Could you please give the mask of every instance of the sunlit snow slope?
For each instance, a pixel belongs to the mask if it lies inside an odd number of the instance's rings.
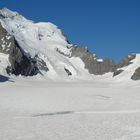
[[[125,67],[124,67],[120,69],[124,71],[123,72],[119,74],[119,75],[114,78],[114,80],[121,81],[127,81],[131,80],[131,78],[135,72],[136,69],[140,67],[140,54],[137,54],[135,59],[130,62],[133,63]]]
[[[94,76],[93,74],[89,74],[88,70],[85,68],[85,64],[80,57],[71,57],[72,49],[72,44],[69,44],[66,37],[61,30],[57,28],[57,26],[53,24],[48,22],[44,22],[36,23],[30,20],[28,20],[16,12],[10,11],[9,9],[3,8],[5,9],[0,10],[0,22],[5,29],[6,29],[8,33],[15,37],[15,38],[19,45],[24,51],[24,52],[32,58],[33,58],[37,55],[42,60],[45,62],[49,70],[46,72],[42,71],[42,73],[43,77],[51,79],[84,79],[89,80],[98,78],[101,79],[112,79],[117,80],[115,81],[126,80],[130,80],[136,69],[136,68],[140,67],[140,55],[136,55],[136,59],[132,60],[132,64],[129,65],[125,67],[121,68],[121,70],[125,70],[120,74],[118,75],[113,78],[113,73],[107,74],[108,75]],[[100,60],[95,63],[103,63],[103,59],[98,59]],[[89,66],[90,68],[90,64],[88,64]]]
[[[46,23],[42,22],[38,23],[33,23],[35,22],[26,19],[22,16],[17,13],[18,12],[13,12],[5,8],[0,11],[0,14],[4,17],[0,17],[0,23],[1,21],[3,27],[12,35],[14,35],[20,46],[25,52],[33,57],[37,55],[46,62],[47,66],[48,66],[49,70],[47,73],[48,77],[52,78],[64,78],[69,76],[65,70],[65,69],[69,69],[69,70],[72,74],[72,76],[75,76],[81,73],[88,73],[84,69],[84,65],[82,61],[83,60],[77,59],[79,58],[71,59],[69,58],[71,54],[71,44],[68,43],[66,38],[63,34],[61,30],[57,28],[54,24],[47,22]]]

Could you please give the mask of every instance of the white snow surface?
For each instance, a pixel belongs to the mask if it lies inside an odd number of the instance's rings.
[[[135,71],[140,65],[140,54],[137,54],[136,59],[132,60],[132,64],[128,66],[123,68],[125,70],[121,74],[112,79],[112,74],[109,73],[101,76],[96,76],[89,74],[88,70],[84,68],[86,67],[85,66],[83,62],[80,58],[75,58],[77,57],[70,58],[71,54],[71,45],[73,44],[68,44],[67,39],[63,34],[61,30],[55,25],[49,22],[42,22],[36,23],[30,20],[28,20],[24,17],[16,12],[14,12],[8,9],[4,8],[5,9],[0,10],[0,21],[2,25],[11,35],[15,36],[15,37],[19,44],[26,53],[33,57],[37,54],[41,59],[45,61],[47,66],[49,70],[48,72],[42,72],[42,73],[46,79],[59,80],[66,80],[81,79],[83,80],[106,79],[114,81],[131,81],[131,77]],[[72,74],[72,76],[68,76],[68,74],[65,69],[68,69]],[[100,62],[104,61],[101,59],[96,60]]]
[[[36,76],[31,77],[15,76],[11,75],[9,80],[1,76],[9,77],[6,73],[5,68],[9,65],[8,56],[0,52],[0,140],[140,140],[140,81],[132,81],[131,77],[135,71],[140,65],[140,55],[137,54],[131,65],[124,67],[122,73],[112,79],[112,73],[108,73],[104,75],[98,76],[91,75],[84,67],[84,64],[80,58],[69,58],[57,52],[60,51],[66,55],[70,55],[71,52],[69,48],[70,47],[62,33],[56,26],[51,23],[35,23],[32,21],[26,19],[22,16],[15,12],[13,12],[7,9],[2,9],[0,13],[4,17],[0,17],[0,21],[9,33],[15,36],[22,48],[33,57],[37,54],[46,62],[50,70],[42,76],[39,74]],[[72,72],[73,76],[69,76],[64,72],[64,68],[68,69]]]
[[[37,55],[46,62],[47,65],[50,71],[50,73],[51,77],[55,77],[54,80],[57,77],[63,78],[68,77],[68,75],[64,69],[64,68],[69,67],[69,68],[74,75],[77,71],[74,66],[70,61],[71,50],[70,48],[71,44],[68,44],[66,38],[63,34],[61,30],[59,29],[53,24],[49,22],[45,22],[35,23],[32,21],[28,20],[16,12],[11,11],[5,8],[1,10],[0,11],[0,15],[2,15],[2,17],[0,17],[0,21],[3,27],[12,35],[14,35],[20,46],[24,51],[32,57],[36,56]],[[79,63],[83,63],[82,61]]]
[[[131,83],[133,82],[128,82],[124,85],[122,85],[123,82],[118,83],[114,83],[107,81],[96,80],[91,82],[87,81],[67,82],[53,82],[45,80],[37,80],[33,78],[28,79],[26,78],[21,77],[17,78],[13,78],[8,81],[4,83],[0,83],[0,139],[3,140],[139,140],[140,138],[140,89],[139,82]]]

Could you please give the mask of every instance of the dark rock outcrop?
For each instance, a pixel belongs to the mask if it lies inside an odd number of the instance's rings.
[[[0,52],[2,53],[9,54],[10,52],[11,47],[14,45],[14,37],[9,34],[2,26],[0,22]]]
[[[47,71],[49,70],[46,63],[39,55],[35,55],[35,57],[33,58],[22,49],[16,40],[14,36],[10,35],[2,26],[0,22],[0,52],[2,53],[9,54],[9,58],[10,66],[6,67],[7,73],[12,74],[18,75],[31,76],[32,76],[42,72],[40,71]],[[72,45],[66,47],[69,49],[71,49],[71,56],[68,54],[66,54],[57,48],[56,51],[66,57],[78,57],[84,62],[85,66],[85,67],[89,72],[91,74],[97,75],[101,75],[106,73],[111,72],[113,73],[113,77],[119,75],[119,74],[124,71],[120,69],[122,68],[129,65],[133,63],[132,60],[136,58],[136,55],[134,54],[129,55],[120,62],[120,64],[116,65],[114,61],[110,59],[102,60],[97,59],[96,55],[93,54],[89,52],[87,48],[83,47],[71,46]],[[131,79],[136,80],[140,80],[140,68],[138,68],[135,72],[131,78]],[[64,69],[65,71],[69,76],[72,75],[72,74],[69,69],[65,68]],[[42,40],[43,36],[40,31],[38,35],[39,40]],[[65,40],[69,43],[68,39],[67,39],[66,35],[62,32],[62,33],[65,37]],[[15,14],[10,16],[13,18],[18,15]],[[4,15],[0,14],[0,17]],[[5,17],[1,17],[4,18],[6,18],[6,14]]]
[[[131,78],[133,80],[140,80],[140,67],[138,68],[137,68]]]
[[[131,61],[136,58],[136,54],[131,54],[129,55],[123,59],[121,61],[117,66],[116,64],[116,69],[114,73],[113,72],[113,77],[114,77],[118,75],[124,71],[125,70],[119,69],[127,66],[134,63],[132,62]]]
[[[113,77],[117,76],[118,75],[124,71],[124,70],[119,69],[121,70],[117,70],[113,73]]]
[[[6,70],[8,74],[22,75],[27,76],[31,76],[35,75],[43,70],[44,71],[48,71],[48,69],[46,63],[40,58],[37,55],[33,58],[30,57],[30,55],[25,53],[19,45],[17,41],[15,40],[14,36],[12,36],[3,28],[1,24],[0,25],[0,52],[2,53],[9,54],[9,58],[10,66],[7,67]]]
[[[75,46],[73,46],[71,51],[72,51],[71,57],[77,57],[81,58],[85,65],[85,68],[88,69],[89,73],[97,75],[101,75],[106,73],[109,72],[114,72],[116,69],[116,65],[113,60],[111,60],[107,59],[102,61],[98,61],[98,60],[95,55],[91,54],[88,50],[87,48],[82,47],[82,48]]]
[[[20,47],[15,39],[15,44],[11,49],[9,55],[9,61],[11,65],[12,66],[8,66],[7,68],[7,72],[10,73],[17,75],[21,75],[19,74],[26,76],[31,76],[36,75],[39,71],[38,67],[37,66],[37,61],[26,54],[25,53]]]
[[[129,55],[123,59],[122,60],[117,66],[119,68],[121,68],[129,65],[133,63],[134,62],[130,62],[137,57],[136,56],[135,54],[131,54]]]
[[[40,71],[49,71],[48,67],[47,66],[46,62],[43,61],[45,60],[42,60],[37,54],[34,59],[36,60],[36,62],[37,66]]]
[[[14,45],[15,44],[11,49],[9,55],[9,61],[11,65],[7,67],[7,73],[11,73],[17,75],[31,76],[35,75],[39,73],[41,73],[41,71],[47,71],[49,70],[46,64],[42,59],[37,56],[39,55],[37,55],[33,58],[30,57],[30,55],[25,53],[24,50],[21,49],[16,40],[15,41]]]
[[[72,74],[67,68],[64,68],[64,69],[68,75],[69,76],[73,75]]]

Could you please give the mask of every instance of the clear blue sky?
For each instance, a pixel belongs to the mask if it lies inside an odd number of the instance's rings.
[[[130,53],[140,53],[140,0],[0,0],[0,7],[6,7],[12,10],[17,11],[26,17],[35,21],[48,21],[52,22],[62,29],[68,37],[70,42],[75,44],[88,46],[89,50],[96,54],[100,57],[107,58],[112,58],[117,62],[125,56]]]

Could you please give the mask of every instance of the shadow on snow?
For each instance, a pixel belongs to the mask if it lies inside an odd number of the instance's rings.
[[[10,78],[2,75],[0,75],[0,83],[3,82],[7,82],[8,81],[13,82],[15,81],[11,81]]]
[[[73,114],[75,112],[71,111],[65,111],[61,112],[55,112],[51,113],[39,114],[34,115],[31,117],[37,117],[50,116],[62,115]]]

